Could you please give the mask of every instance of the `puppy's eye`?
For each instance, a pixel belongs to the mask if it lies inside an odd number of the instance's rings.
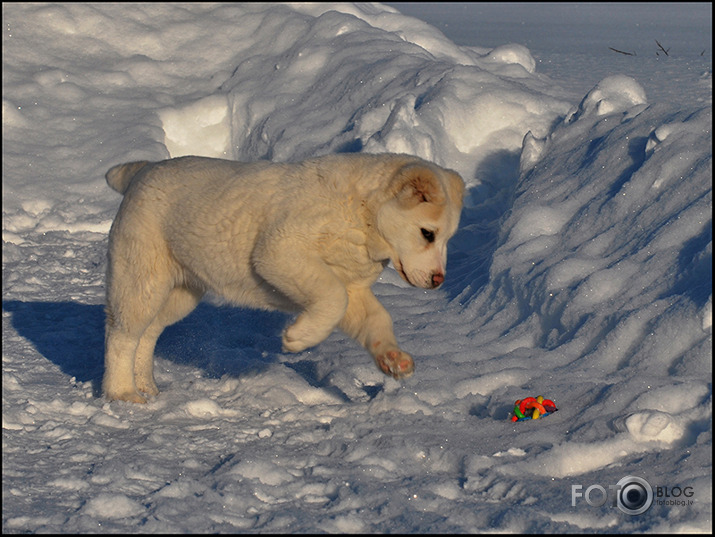
[[[430,243],[434,242],[435,238],[435,235],[433,231],[428,230],[424,228],[421,228],[421,232],[424,238]]]

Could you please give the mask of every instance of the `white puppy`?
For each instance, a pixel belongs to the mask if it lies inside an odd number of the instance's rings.
[[[408,155],[343,154],[317,158],[298,163],[240,162],[197,157],[182,157],[155,163],[137,162],[115,166],[106,174],[108,184],[125,196],[110,232],[107,286],[104,391],[106,398],[145,403],[145,395],[159,394],[153,375],[153,349],[162,330],[190,313],[208,291],[243,306],[301,312],[283,333],[283,349],[295,353],[320,343],[338,326],[362,344],[373,356],[382,371],[398,379],[413,373],[413,359],[398,348],[390,317],[370,289],[389,259],[405,281],[420,288],[436,288],[444,281],[448,240],[457,230],[465,184],[457,173]]]

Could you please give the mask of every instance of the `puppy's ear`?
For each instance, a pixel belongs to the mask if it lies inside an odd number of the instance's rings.
[[[441,185],[433,170],[421,164],[415,164],[406,166],[399,170],[392,183],[394,187],[395,195],[401,203],[407,206],[413,206],[423,202],[440,204],[444,202],[444,193]]]
[[[463,180],[459,174],[453,171],[448,170],[446,174],[448,180],[447,183],[447,188],[450,198],[455,201],[461,204],[463,202],[463,198],[465,189],[465,184]]]

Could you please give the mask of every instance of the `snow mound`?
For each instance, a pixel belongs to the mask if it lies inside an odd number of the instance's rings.
[[[136,516],[144,512],[144,508],[135,501],[122,494],[116,494],[104,493],[88,500],[82,510],[85,515],[102,519],[124,518],[129,517]]]
[[[529,73],[534,73],[536,68],[536,62],[527,48],[521,45],[515,44],[498,46],[491,50],[487,56],[490,60],[506,64],[515,64],[521,66]]]
[[[637,105],[645,105],[647,101],[644,89],[633,78],[623,75],[614,75],[605,78],[594,87],[583,99],[576,110],[569,114],[568,121],[574,121],[581,117],[591,115],[603,116],[625,111]]]

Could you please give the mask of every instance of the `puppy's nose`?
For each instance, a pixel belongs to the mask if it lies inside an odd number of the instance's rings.
[[[434,273],[432,276],[431,283],[432,281],[432,287],[435,288],[442,284],[445,278],[443,273],[439,272],[440,273]]]

